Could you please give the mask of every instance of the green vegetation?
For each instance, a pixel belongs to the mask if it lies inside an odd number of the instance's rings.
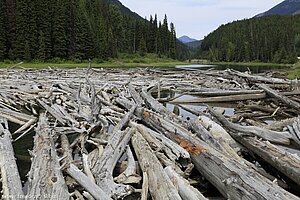
[[[199,57],[203,57],[215,62],[247,62],[251,61],[260,62],[285,63],[295,63],[297,60],[297,55],[300,55],[300,15],[294,16],[275,16],[255,18],[242,20],[220,26],[218,29],[210,34],[202,41],[201,52],[198,53]]]
[[[298,78],[299,80],[300,76],[300,61],[298,61],[294,66],[292,70],[290,72],[289,70],[288,77],[290,79],[294,79]]]
[[[106,61],[104,61],[97,59],[92,62],[92,67],[113,67],[120,68],[143,67],[168,67],[178,65],[183,65],[187,63],[182,62],[169,58],[165,56],[160,57],[155,54],[145,54],[143,57],[139,54],[121,54],[116,58],[112,58]],[[42,62],[37,60],[35,61],[26,62],[22,63],[18,61],[10,61],[6,60],[6,61],[0,63],[0,68],[9,68],[13,67],[22,68],[76,68],[83,68],[87,67],[89,62],[88,60],[80,61],[74,61],[66,60],[54,59],[46,62]]]
[[[52,60],[76,60],[81,61],[90,59],[95,59],[108,61],[112,58],[116,60],[121,53],[132,54],[139,54],[142,56],[147,53],[153,53],[175,59],[177,58],[184,59],[184,48],[177,44],[175,28],[173,23],[169,23],[166,15],[162,22],[158,21],[157,16],[152,17],[148,20],[144,19],[133,13],[118,1],[114,0],[72,0],[68,1],[64,0],[4,0],[0,2],[0,61],[9,60],[20,60],[28,62],[33,62],[37,60],[50,62]]]

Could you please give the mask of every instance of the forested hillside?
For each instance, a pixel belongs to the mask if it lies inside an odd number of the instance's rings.
[[[216,30],[203,39],[202,48],[202,55],[207,55],[207,57],[213,61],[257,61],[283,63],[291,63],[295,62],[300,54],[300,15],[294,16],[275,16],[256,18],[238,21],[221,26]]]
[[[173,58],[177,58],[176,49],[177,42],[174,24],[168,24],[167,16],[162,22],[159,22],[156,16],[146,20],[139,17],[134,13],[130,14],[130,10],[116,4],[119,1],[103,0],[0,0],[0,60],[8,59],[13,60],[17,59],[24,60],[46,60],[59,58],[60,59],[74,59],[81,60],[91,58],[106,59],[112,57],[116,57],[118,53],[155,53]]]

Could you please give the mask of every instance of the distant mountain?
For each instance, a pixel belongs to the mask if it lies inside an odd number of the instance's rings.
[[[202,41],[204,40],[196,40],[196,41],[185,43],[185,45],[194,50],[195,50],[201,47]]]
[[[180,41],[185,44],[188,43],[197,41],[197,40],[184,35],[185,36],[181,36],[181,37],[177,39]]]
[[[281,3],[277,5],[269,10],[263,13],[257,15],[254,17],[259,17],[275,15],[293,15],[300,14],[300,1],[298,0],[286,0]]]

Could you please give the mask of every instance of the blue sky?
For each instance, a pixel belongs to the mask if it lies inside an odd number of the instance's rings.
[[[239,19],[250,18],[275,6],[284,0],[120,0],[123,4],[143,17],[147,17],[149,20],[149,16],[157,13],[160,20],[162,20],[165,13],[168,15],[169,22],[173,22],[176,26],[177,36],[187,35],[193,38],[200,39],[223,24]]]

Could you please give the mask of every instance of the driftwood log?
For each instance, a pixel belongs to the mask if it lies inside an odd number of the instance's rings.
[[[8,125],[7,120],[0,119],[0,170],[2,182],[3,191],[1,191],[2,193],[2,198],[5,199],[10,199],[15,200],[20,199],[24,199],[24,195],[17,166],[15,159],[14,152],[11,140],[11,134],[8,129]]]
[[[299,137],[298,106],[300,94],[296,82],[275,77],[276,73],[266,73],[258,75],[239,72],[233,70],[219,71],[169,71],[149,69],[133,69],[125,70],[92,68],[90,64],[88,69],[56,69],[52,68],[39,70],[25,69],[0,69],[0,118],[4,118],[0,124],[0,143],[1,191],[0,198],[12,197],[47,199],[121,199],[125,198],[158,199],[196,199],[213,198],[204,193],[205,198],[199,191],[205,191],[209,187],[201,181],[208,181],[227,199],[299,199],[296,192],[291,190],[292,194],[285,190],[294,184],[288,182],[284,183],[285,179],[275,174],[268,175],[269,168],[263,169],[247,161],[260,157],[297,184],[299,184],[299,158],[275,145],[282,144],[300,145]],[[24,188],[19,178],[15,161],[13,141],[21,142],[35,134],[30,171],[28,175],[28,189]],[[227,111],[226,107],[232,108],[230,114],[235,123],[231,122],[222,115],[213,118],[204,110],[209,107],[198,102],[208,103],[217,110]],[[191,187],[188,181],[192,182],[198,187]],[[248,157],[242,158],[245,152],[249,152]],[[193,101],[194,105],[181,105]],[[238,102],[233,104],[223,103],[232,101]],[[22,180],[27,178],[22,173]]]
[[[47,199],[45,198],[56,199],[68,199],[70,196],[68,189],[63,177],[60,164],[59,162],[59,158],[56,152],[53,139],[54,135],[52,133],[46,118],[43,113],[39,118],[38,126],[36,129],[36,135],[34,140],[35,144],[33,151],[32,150],[33,158],[31,168],[28,175],[29,183],[28,195],[25,197],[29,199],[32,198]]]

